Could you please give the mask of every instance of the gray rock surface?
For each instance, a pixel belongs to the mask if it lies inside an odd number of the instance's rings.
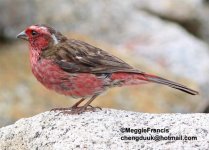
[[[159,1],[151,0],[138,0],[122,1],[118,0],[104,1],[99,1],[93,0],[89,1],[83,0],[62,0],[58,1],[54,0],[47,0],[43,1],[39,0],[33,0],[29,1],[25,0],[0,0],[0,35],[9,38],[15,38],[17,31],[22,29],[31,24],[42,23],[46,23],[54,26],[64,31],[72,30],[80,33],[84,33],[103,40],[110,41],[115,41],[115,34],[118,33],[122,37],[127,35],[123,33],[127,28],[127,24],[129,24],[129,20],[134,16],[135,17],[142,12],[148,12],[152,16],[166,19],[182,25],[194,34],[208,42],[209,40],[209,23],[208,19],[209,13],[209,4],[204,0],[157,0]],[[143,30],[149,27],[149,19],[144,19],[142,23]],[[141,28],[139,25],[137,29]],[[138,17],[139,21],[140,17]]]
[[[7,37],[12,38],[16,36],[18,30],[22,29],[28,25],[36,23],[46,23],[53,25],[61,30],[66,31],[72,30],[73,31],[79,31],[79,33],[85,33],[97,37],[111,41],[115,41],[115,33],[125,36],[123,32],[132,17],[136,17],[141,11],[148,12],[153,16],[158,18],[160,16],[172,20],[177,23],[181,22],[189,24],[193,28],[198,28],[196,32],[206,39],[209,31],[207,18],[209,14],[208,4],[203,2],[203,0],[164,0],[138,0],[122,1],[118,0],[104,1],[90,0],[92,1],[80,0],[62,0],[58,1],[54,0],[47,0],[43,1],[39,0],[33,0],[29,1],[25,0],[0,0],[0,33]],[[149,19],[144,19],[142,26],[146,29],[149,24]],[[138,29],[142,27],[139,26]]]
[[[204,7],[204,3],[203,0],[183,0],[185,1],[179,0],[157,0],[159,1],[153,0],[133,0],[135,1],[134,3],[137,8],[147,11],[151,12],[156,15],[164,17],[178,21],[185,21],[195,19],[197,16],[199,10]],[[182,11],[179,11],[180,10]]]
[[[208,43],[209,41],[209,23],[208,19],[209,13],[209,5],[208,0],[183,0],[185,1],[179,0],[157,0],[159,1],[151,0],[135,0],[134,3],[135,7],[141,10],[142,10],[146,11],[150,13],[154,16],[157,16],[177,23],[182,25],[183,26],[190,32],[199,37]]]
[[[208,128],[209,120],[209,114],[153,114],[134,112],[123,111],[119,110],[103,109],[102,111],[94,112],[89,112],[79,115],[65,115],[52,112],[45,112],[30,118],[21,119],[14,124],[0,129],[0,149],[13,150],[24,150],[28,149],[35,150],[48,150],[84,149],[139,149],[199,149],[203,150],[209,148],[208,139],[209,141],[209,126]],[[161,137],[174,136],[182,136],[184,138],[193,138],[193,140],[162,140]],[[136,140],[138,138],[142,138],[142,136],[146,137],[153,136],[155,140]],[[128,133],[124,132],[124,128],[136,129]],[[135,140],[120,140],[123,138],[131,137],[131,138],[135,137]],[[143,128],[146,130],[147,128],[151,129],[147,132],[139,130]],[[153,129],[162,129],[160,133]],[[195,136],[198,139],[194,139]]]

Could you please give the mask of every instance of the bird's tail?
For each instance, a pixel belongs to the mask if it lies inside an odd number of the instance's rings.
[[[192,95],[196,95],[200,93],[199,92],[191,89],[181,84],[165,79],[164,78],[152,75],[144,74],[144,76],[148,81],[160,84],[166,85],[172,88],[177,89]]]
[[[199,92],[191,89],[183,85],[157,76],[144,73],[113,73],[111,77],[112,80],[115,81],[122,81],[122,83],[118,82],[115,82],[116,86],[132,85],[136,85],[145,83],[150,82],[156,83],[169,86],[169,87],[180,90],[187,93],[192,95],[196,95],[200,93]]]

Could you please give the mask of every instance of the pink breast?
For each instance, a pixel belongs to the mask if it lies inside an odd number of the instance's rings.
[[[32,60],[31,65],[33,74],[34,74],[38,81],[40,81],[45,87],[49,89],[54,90],[59,93],[62,94],[74,97],[89,97],[102,92],[105,90],[103,84],[104,84],[102,79],[92,74],[85,73],[73,74],[66,72],[59,68],[59,66],[50,60],[42,59],[44,60],[38,60],[36,61]]]

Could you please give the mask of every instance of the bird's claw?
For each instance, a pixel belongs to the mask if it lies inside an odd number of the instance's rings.
[[[88,107],[101,110],[103,109],[100,107],[94,107],[90,105],[88,105],[87,109]]]

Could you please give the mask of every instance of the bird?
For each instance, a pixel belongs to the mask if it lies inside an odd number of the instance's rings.
[[[30,64],[32,72],[39,82],[40,82],[47,88],[61,94],[75,98],[80,98],[80,100],[71,107],[61,108],[55,108],[50,111],[59,111],[66,114],[80,114],[86,111],[94,111],[101,108],[92,106],[89,104],[101,94],[110,88],[134,85],[138,85],[150,82],[168,86],[192,95],[196,95],[200,92],[191,89],[186,86],[152,74],[147,73],[138,69],[136,69],[121,59],[111,54],[106,51],[96,47],[83,41],[77,40],[72,38],[68,38],[54,28],[44,24],[36,24],[28,27],[16,36],[19,38],[28,41],[29,45],[29,50]],[[80,106],[81,103],[88,98],[88,101],[84,105]]]

